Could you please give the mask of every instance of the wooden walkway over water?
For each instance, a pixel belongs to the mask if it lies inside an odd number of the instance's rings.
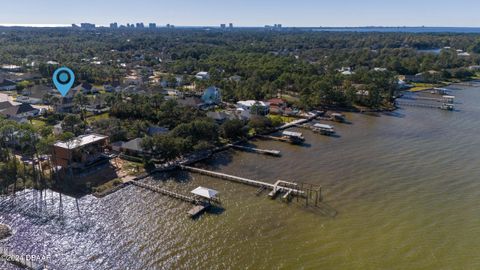
[[[239,145],[231,144],[229,146],[233,148],[246,151],[251,152],[268,155],[275,156],[281,156],[281,152],[277,150],[260,149],[252,147],[243,146]]]
[[[284,137],[273,136],[269,135],[257,135],[257,137],[264,139],[266,139],[278,141],[290,143],[292,143],[292,140],[288,138]]]
[[[179,193],[160,188],[152,185],[137,181],[131,181],[127,183],[129,183],[135,186],[139,187],[158,193],[177,199],[193,204],[200,205],[201,201],[198,200],[193,197],[184,195]]]
[[[453,110],[453,105],[451,104],[448,105],[452,105],[452,109],[447,109],[447,108],[442,106],[442,105],[431,104],[421,103],[406,102],[400,101],[396,101],[395,104],[401,106],[417,107],[422,108],[429,108],[447,110]]]
[[[241,183],[249,185],[267,189],[272,190],[271,195],[275,196],[277,193],[282,192],[291,195],[302,197],[306,196],[306,193],[298,187],[296,183],[279,180],[274,184],[245,178],[217,172],[207,170],[188,166],[180,166],[181,169],[191,172],[209,176],[217,178],[234,182]]]
[[[450,98],[444,98],[446,97],[438,98],[431,97],[413,96],[404,96],[400,99],[405,100],[422,100],[435,102],[452,103],[453,103],[453,100]],[[398,101],[401,102],[403,101]]]

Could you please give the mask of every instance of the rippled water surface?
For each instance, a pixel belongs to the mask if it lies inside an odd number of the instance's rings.
[[[293,180],[323,185],[325,201],[318,209],[306,209],[295,201],[289,204],[270,200],[264,195],[255,197],[255,188],[180,171],[161,180],[148,179],[149,183],[186,193],[200,185],[220,190],[224,209],[192,221],[186,214],[191,205],[135,187],[128,187],[103,199],[88,196],[77,200],[63,196],[63,212],[59,210],[59,194],[47,192],[46,199],[40,200],[40,195],[30,190],[16,196],[0,198],[0,222],[14,227],[14,236],[0,243],[20,254],[40,254],[52,256],[51,263],[59,269],[317,269],[480,269],[480,168],[480,88],[453,88],[453,94],[457,96],[457,111],[449,112],[433,109],[407,108],[379,116],[348,114],[349,124],[336,124],[339,138],[325,137],[303,130],[308,145],[302,147],[269,141],[253,142],[261,148],[282,150],[283,157],[277,158],[234,151],[223,153],[207,163],[196,165],[233,174],[273,182],[277,179]],[[0,269],[16,269],[0,261]]]

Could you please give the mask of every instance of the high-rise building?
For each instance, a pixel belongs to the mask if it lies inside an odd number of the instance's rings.
[[[136,23],[136,28],[144,28],[144,24],[142,23]]]
[[[118,27],[118,25],[115,21],[115,23],[110,23],[110,28],[115,29],[119,28]]]
[[[226,24],[222,24],[219,26],[223,29],[227,28],[226,27]]]
[[[156,23],[149,23],[149,28],[152,29],[156,29],[157,28]]]
[[[96,25],[95,24],[87,23],[81,23],[81,28],[84,29],[95,29]]]
[[[230,29],[233,28],[233,23],[229,23],[229,27]]]

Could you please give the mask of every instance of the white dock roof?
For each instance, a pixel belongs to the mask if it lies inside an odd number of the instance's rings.
[[[191,193],[205,198],[210,199],[216,198],[216,196],[218,193],[218,191],[211,189],[203,187],[200,186],[195,189],[191,191]]]

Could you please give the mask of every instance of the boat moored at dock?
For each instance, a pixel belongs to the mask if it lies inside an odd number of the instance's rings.
[[[448,103],[443,103],[440,108],[440,109],[445,110],[453,111],[455,109],[454,104]]]
[[[319,133],[323,135],[328,135],[326,136],[334,135],[335,133],[334,127],[326,124],[315,123],[311,128],[313,132]]]
[[[288,139],[290,142],[296,144],[301,143],[305,141],[305,139],[302,133],[298,132],[288,131],[282,131],[281,136],[282,134],[282,138]]]
[[[346,116],[340,113],[332,113],[330,116],[332,120],[333,121],[342,123],[346,121],[345,117]]]

